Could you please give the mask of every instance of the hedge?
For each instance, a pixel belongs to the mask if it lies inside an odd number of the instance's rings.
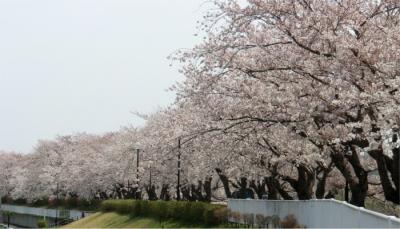
[[[107,200],[102,202],[101,206],[101,210],[105,212],[116,212],[122,214],[128,214],[134,216],[146,216],[158,218],[160,221],[170,219],[179,220],[189,222],[194,222],[205,223],[209,225],[215,225],[227,222],[227,213],[226,206],[201,202],[173,201],[158,201],[136,200]]]

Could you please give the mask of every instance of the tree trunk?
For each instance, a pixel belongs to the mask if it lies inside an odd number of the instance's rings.
[[[399,172],[400,174],[399,168],[400,160],[399,153],[400,149],[396,148],[392,150],[394,156],[391,158],[384,154],[382,147],[381,145],[378,149],[372,150],[368,152],[371,157],[375,160],[378,166],[378,170],[382,186],[386,200],[392,201],[393,203],[400,204],[399,180]],[[388,176],[390,172],[390,177]],[[394,187],[392,184],[393,181]]]
[[[147,191],[148,199],[151,200],[157,200],[158,198],[156,192],[156,187],[153,185],[149,185],[145,187],[146,193]]]
[[[191,193],[191,187],[188,185],[183,185],[185,186],[181,186],[181,191],[183,199],[183,200],[192,201],[193,201]]]
[[[317,177],[318,180],[316,192],[316,197],[317,199],[321,199],[325,198],[325,194],[326,190],[325,189],[326,185],[326,181],[329,174],[332,170],[332,167],[333,163],[330,163],[328,167],[326,168],[325,168],[321,166],[322,172],[322,177],[320,178]]]
[[[293,200],[293,198],[281,185],[277,185],[276,187],[281,197],[285,200]]]
[[[253,190],[256,194],[258,198],[258,199],[262,199],[263,197],[266,193],[265,185],[265,179],[261,181],[260,180],[256,182],[255,180],[251,180],[250,183],[249,187],[253,189]]]
[[[160,198],[158,198],[165,201],[169,201],[171,199],[169,191],[169,185],[167,184],[163,184],[161,190],[160,194]]]
[[[217,168],[215,170],[217,173],[223,185],[225,193],[227,198],[232,198],[232,194],[230,190],[229,181],[228,177],[224,174],[223,174],[221,169]]]
[[[334,151],[331,155],[332,160],[344,177],[349,184],[351,192],[351,196],[350,203],[357,206],[364,207],[365,205],[365,199],[367,194],[368,188],[368,174],[363,168],[359,160],[358,155],[354,147],[352,145],[350,155],[345,156],[345,152],[340,152]],[[352,170],[355,172],[353,176]]]
[[[232,197],[235,198],[240,199],[244,199],[249,198],[254,199],[254,194],[253,190],[247,187],[247,178],[243,177],[241,177],[237,184],[234,184],[234,187],[238,189],[233,193],[232,192]]]
[[[271,200],[278,200],[278,189],[276,188],[277,184],[276,183],[278,182],[275,178],[271,177],[265,177],[264,179],[268,189],[268,199]]]
[[[204,184],[204,188],[205,194],[204,201],[209,202],[211,202],[212,190],[211,185],[212,181],[212,177],[206,177]]]
[[[198,183],[197,188],[196,185],[192,184],[191,186],[192,198],[193,201],[197,200],[199,201],[203,201],[203,197],[202,190],[203,184],[201,180],[199,180]]]
[[[313,198],[313,189],[315,182],[315,171],[312,167],[305,165],[300,164],[297,168],[298,172],[298,178],[297,180],[290,177],[285,177],[284,180],[288,182],[296,192],[298,196],[298,199],[303,200],[308,200]]]

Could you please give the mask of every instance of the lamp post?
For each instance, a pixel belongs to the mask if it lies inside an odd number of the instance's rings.
[[[139,167],[140,163],[139,160],[140,148],[137,146],[133,148],[133,151],[136,151],[136,183],[137,187],[136,191],[135,198],[138,199],[140,198],[139,183]]]
[[[149,183],[151,189],[152,186],[152,166],[150,163],[149,170]]]
[[[139,157],[140,149],[138,149],[140,148],[136,149],[137,164],[136,167],[137,167],[136,174],[137,172],[136,176],[137,182],[137,186],[139,186]]]
[[[58,210],[59,200],[59,184],[57,181],[56,196],[56,213],[55,224],[57,227],[58,222],[59,208]]]
[[[178,163],[177,180],[177,200],[178,202],[181,198],[180,197],[180,178],[181,162],[181,140],[179,137],[178,142]]]

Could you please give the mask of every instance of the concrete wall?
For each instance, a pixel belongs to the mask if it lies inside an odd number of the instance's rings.
[[[55,218],[62,219],[70,219],[77,220],[83,217],[87,216],[91,214],[90,212],[86,212],[74,210],[61,210],[41,208],[37,208],[21,206],[11,205],[2,204],[0,207],[0,211],[4,212],[5,211],[14,213],[10,218],[10,223],[18,226],[36,228],[37,226],[37,221],[41,219],[45,219],[48,223],[49,226],[55,224]],[[7,222],[8,217],[4,214],[1,214],[3,219],[3,222]]]
[[[266,216],[278,216],[281,220],[289,215],[294,215],[300,224],[310,228],[393,228],[400,228],[400,219],[393,216],[388,216],[365,209],[354,206],[344,202],[331,199],[332,200],[309,200],[305,201],[297,200],[290,201],[282,200],[250,200],[228,199],[228,208],[233,212],[237,212],[243,214],[254,214],[254,216],[258,214]],[[229,221],[235,221],[232,217]]]

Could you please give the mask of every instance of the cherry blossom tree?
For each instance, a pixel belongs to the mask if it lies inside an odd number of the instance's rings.
[[[0,153],[4,166],[13,169],[0,176],[1,190],[4,194],[31,199],[52,195],[85,198],[122,198],[175,199],[210,201],[221,197],[221,192],[225,198],[262,198],[266,193],[270,199],[297,199],[330,198],[347,183],[351,191],[351,203],[363,207],[366,196],[382,191],[385,199],[399,204],[399,152],[399,96],[400,4],[394,0],[364,1],[345,0],[329,1],[226,0],[214,2],[216,8],[206,15],[200,27],[205,35],[203,42],[192,49],[176,53],[171,58],[180,64],[185,80],[170,88],[178,95],[175,103],[154,113],[142,116],[147,122],[142,128],[127,127],[115,132],[98,135],[82,133],[39,142],[31,154],[22,156]],[[373,171],[378,171],[379,178],[370,178]],[[134,155],[139,148],[139,163]]]
[[[301,153],[291,147],[286,147],[290,150],[280,159],[292,161],[298,170],[297,177],[310,182],[308,189],[313,186],[312,176],[314,172],[306,158],[315,158],[317,162],[328,155],[349,184],[352,192],[351,203],[362,206],[368,190],[368,171],[362,166],[360,154],[370,148],[372,136],[378,132],[382,133],[389,131],[398,125],[398,111],[394,109],[398,104],[398,85],[399,41],[397,35],[399,31],[399,7],[397,1],[286,1],[250,0],[245,2],[231,1],[218,1],[216,11],[209,14],[203,26],[207,36],[203,42],[191,51],[180,54],[176,58],[184,64],[182,70],[187,80],[181,85],[176,85],[180,101],[190,100],[198,104],[202,104],[215,119],[219,119],[228,126],[249,123],[256,125],[283,126],[279,129],[289,130],[303,139],[303,148]],[[385,159],[384,152],[368,151],[377,162],[381,160],[382,180],[389,197],[399,191],[388,180],[395,168],[398,160]],[[286,178],[295,190],[303,187],[297,187],[300,183]],[[284,140],[289,134],[278,134]],[[390,170],[384,169],[384,164],[389,164]],[[304,198],[310,198],[309,192]]]

